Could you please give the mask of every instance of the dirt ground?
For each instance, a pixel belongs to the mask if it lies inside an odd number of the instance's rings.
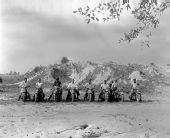
[[[140,103],[133,102],[115,103],[97,103],[99,102],[91,103],[86,102],[64,103],[66,102],[58,103],[36,103],[30,102],[24,103],[21,101],[16,101],[18,93],[1,93],[0,102],[0,137],[5,138],[98,138],[163,138],[170,138],[170,98],[169,90],[170,92],[170,87],[165,87],[160,95],[156,99],[156,96],[150,100]],[[145,95],[144,99],[149,99],[151,98]]]

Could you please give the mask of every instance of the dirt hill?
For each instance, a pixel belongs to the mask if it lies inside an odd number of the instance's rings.
[[[142,92],[143,91],[148,92],[152,92],[155,90],[156,86],[160,86],[164,83],[165,77],[163,70],[159,67],[154,64],[146,65],[134,64],[122,65],[116,64],[118,63],[111,62],[100,64],[95,63],[91,62],[69,62],[65,64],[56,64],[48,66],[38,66],[31,70],[30,70],[23,75],[18,76],[14,78],[13,77],[13,81],[6,81],[9,79],[8,77],[4,78],[5,82],[11,82],[6,85],[7,86],[12,86],[17,85],[22,82],[21,81],[25,75],[28,79],[29,82],[33,87],[38,79],[38,78],[42,78],[43,82],[45,83],[45,87],[47,88],[51,87],[51,85],[56,77],[60,78],[64,86],[68,84],[73,79],[75,79],[75,82],[81,87],[85,84],[91,79],[94,84],[99,88],[99,86],[104,80],[108,80],[108,82],[114,79],[118,79],[120,83],[120,87],[122,87],[125,91],[129,91],[130,87],[129,80],[129,75],[136,71],[140,73],[142,80],[141,82],[140,80]]]

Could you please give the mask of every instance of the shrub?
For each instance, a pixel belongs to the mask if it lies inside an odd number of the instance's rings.
[[[61,62],[61,64],[65,64],[69,62],[69,59],[66,57],[62,57]]]
[[[36,66],[33,71],[36,73],[40,71],[41,69],[42,71],[42,67],[40,66]]]
[[[0,83],[3,83],[3,80],[1,76],[0,79]]]
[[[69,79],[69,75],[70,75],[68,70],[65,68],[58,68],[54,67],[56,68],[52,68],[51,72],[51,76],[55,79],[59,77],[60,78],[65,80],[66,78],[66,80]]]

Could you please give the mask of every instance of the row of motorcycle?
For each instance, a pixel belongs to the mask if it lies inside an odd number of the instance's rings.
[[[83,99],[85,101],[87,101],[92,102],[97,100],[98,102],[102,101],[111,102],[115,101],[116,102],[122,101],[122,103],[125,99],[124,97],[125,95],[123,91],[118,89],[116,91],[110,90],[109,91],[103,90],[98,94],[93,90],[95,89],[88,89],[85,93]],[[59,102],[63,101],[62,96],[63,92],[62,88],[58,87],[55,91],[51,89],[51,93],[49,97],[45,99],[45,95],[42,90],[36,92],[33,96],[33,98],[32,99],[28,91],[25,92],[20,95],[23,102],[28,101],[42,102],[43,101],[52,101]],[[68,102],[70,101],[74,102],[75,101],[81,101],[79,97],[80,97],[80,91],[77,89],[71,90],[73,89],[67,89],[68,93],[67,92],[66,100],[64,100]],[[129,96],[129,100],[132,101],[142,101],[142,98],[141,93],[138,92],[138,90],[134,90]]]

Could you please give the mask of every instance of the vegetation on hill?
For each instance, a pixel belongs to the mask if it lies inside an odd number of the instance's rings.
[[[61,64],[65,64],[69,62],[69,59],[66,57],[62,57],[61,62]]]

